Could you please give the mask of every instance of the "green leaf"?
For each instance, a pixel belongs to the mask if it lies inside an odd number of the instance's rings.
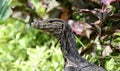
[[[0,24],[4,22],[11,14],[11,8],[10,10],[9,4],[10,4],[12,0],[0,0]]]
[[[113,58],[111,59],[110,60],[106,62],[105,67],[108,71],[112,70],[114,67],[114,63],[115,65],[114,60]]]

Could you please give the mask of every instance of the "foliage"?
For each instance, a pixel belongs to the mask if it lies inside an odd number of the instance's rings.
[[[36,30],[35,32],[30,26],[29,26],[19,21],[17,21],[13,19],[9,19],[9,23],[1,25],[0,34],[0,71],[35,71],[33,70],[40,71],[49,71],[56,70],[60,71],[62,68],[63,62],[61,62],[62,58],[62,55],[60,50],[57,45],[55,49],[54,45],[55,47],[55,42],[50,37],[43,34],[42,34]],[[42,38],[47,41],[46,44],[44,44],[42,43],[46,41],[39,41],[43,39],[40,38]],[[38,38],[35,37],[38,36]]]
[[[55,44],[57,42],[55,38],[48,34],[46,35],[43,33],[44,31],[37,30],[32,28],[29,23],[30,23],[36,19],[41,21],[41,20],[49,18],[59,18],[64,20],[68,22],[74,32],[77,34],[76,37],[77,46],[81,55],[85,58],[94,63],[105,68],[106,70],[111,71],[119,71],[120,69],[120,53],[119,55],[120,49],[120,0],[1,0],[0,3],[0,56],[0,71],[62,71],[64,63],[63,62],[62,54],[60,50],[60,46]]]

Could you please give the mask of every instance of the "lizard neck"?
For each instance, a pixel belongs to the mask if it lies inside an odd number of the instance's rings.
[[[61,33],[62,36],[60,40],[61,49],[63,54],[64,58],[68,58],[70,60],[75,61],[76,59],[81,60],[78,58],[81,58],[76,47],[75,38],[73,33],[70,27],[68,26],[70,25],[67,25],[64,30],[62,34]]]

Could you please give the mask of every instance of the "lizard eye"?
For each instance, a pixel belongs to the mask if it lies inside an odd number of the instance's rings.
[[[50,20],[47,22],[51,23],[58,22],[63,23],[63,21],[58,19],[53,19],[55,20]]]
[[[54,20],[50,20],[47,22],[51,23],[56,22]]]

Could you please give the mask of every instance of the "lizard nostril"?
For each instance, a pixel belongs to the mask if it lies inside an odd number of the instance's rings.
[[[33,22],[29,24],[32,25],[30,26],[34,27],[34,23]]]

